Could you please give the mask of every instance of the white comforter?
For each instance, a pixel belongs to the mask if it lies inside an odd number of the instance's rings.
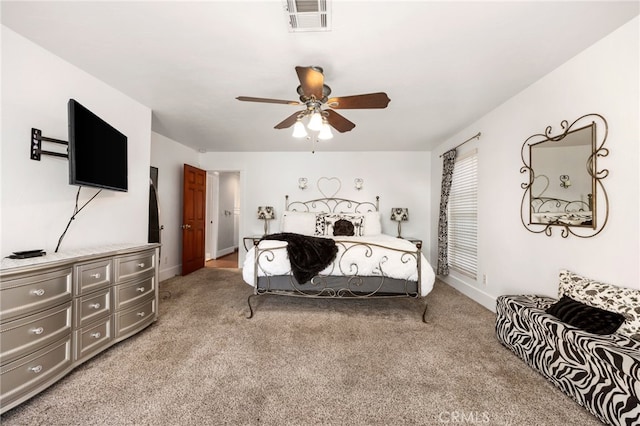
[[[415,258],[411,256],[403,256],[402,252],[387,249],[385,247],[414,253],[417,251],[416,246],[407,240],[382,234],[381,235],[362,237],[338,237],[334,238],[339,249],[335,262],[323,270],[320,275],[340,275],[383,276],[399,279],[406,279],[410,281],[418,281],[418,275]],[[276,248],[282,249],[270,251],[262,255],[260,265],[258,269],[258,276],[266,276],[285,275],[290,273],[291,269],[286,250],[287,242],[272,240],[264,240],[259,243],[259,249]],[[432,290],[435,279],[434,270],[421,253],[421,295],[425,296]],[[248,251],[243,266],[243,280],[254,287],[255,246]],[[368,243],[365,247],[354,243]]]

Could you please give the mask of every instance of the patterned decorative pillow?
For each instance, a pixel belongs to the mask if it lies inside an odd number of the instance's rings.
[[[335,213],[324,214],[325,224],[325,235],[334,235],[334,227],[337,222],[341,220],[346,220],[352,223],[354,230],[354,236],[362,236],[363,232],[364,216],[361,214]],[[316,232],[318,227],[316,225]]]
[[[575,300],[590,306],[621,314],[625,317],[625,321],[616,332],[617,333],[636,340],[640,340],[640,290],[630,289],[596,281],[579,275],[567,270],[561,270],[559,276],[559,297],[568,296]]]
[[[605,335],[614,333],[625,321],[625,317],[618,313],[612,312],[595,307],[590,306],[574,300],[567,296],[562,296],[559,301],[547,308],[546,312],[558,318],[563,322],[586,331],[594,334]]]
[[[326,217],[326,213],[318,213],[316,214],[315,215],[315,231],[314,235],[317,236],[323,236],[327,235],[327,229],[325,215]]]

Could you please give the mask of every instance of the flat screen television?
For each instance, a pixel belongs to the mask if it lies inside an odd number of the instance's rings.
[[[128,174],[127,137],[93,113],[74,99],[70,99],[68,103],[69,135],[69,184],[76,185],[94,187],[126,192],[128,188]]]

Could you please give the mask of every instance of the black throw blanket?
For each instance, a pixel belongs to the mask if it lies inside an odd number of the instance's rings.
[[[301,284],[303,284],[309,281],[320,272],[332,263],[337,255],[338,249],[333,239],[308,236],[294,233],[280,233],[263,236],[262,240],[276,240],[288,242],[287,251],[294,278]]]

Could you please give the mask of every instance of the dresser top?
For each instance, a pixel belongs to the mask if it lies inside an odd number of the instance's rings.
[[[152,249],[160,246],[160,244],[154,243],[125,243],[86,248],[56,253],[48,253],[44,256],[35,257],[24,259],[20,259],[2,258],[0,265],[0,276],[51,267],[61,266],[82,261],[87,261],[96,258],[130,254],[148,249]]]

